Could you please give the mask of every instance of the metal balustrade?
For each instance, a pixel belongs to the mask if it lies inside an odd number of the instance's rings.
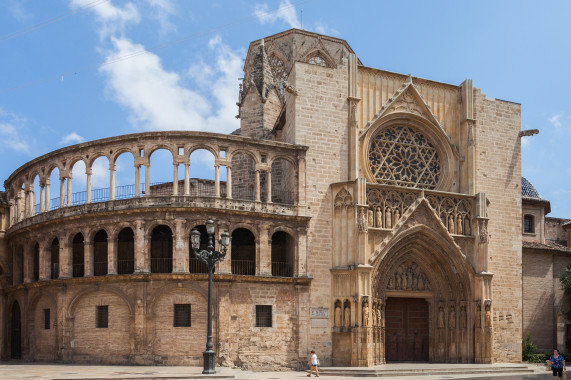
[[[232,274],[243,275],[255,275],[255,261],[253,260],[232,260],[231,262],[231,266]]]
[[[50,277],[51,279],[55,279],[59,278],[59,263],[53,263],[51,264],[50,273]]]
[[[292,277],[293,273],[293,268],[292,264],[285,262],[273,262],[271,263],[272,271],[272,276],[283,277]]]
[[[172,273],[173,262],[173,258],[151,258],[151,273]]]
[[[130,274],[134,273],[134,260],[118,260],[117,271],[118,274]]]
[[[73,264],[72,269],[72,276],[75,277],[83,277],[84,275],[84,265],[83,263],[81,264]]]
[[[94,262],[94,275],[97,276],[103,276],[108,274],[108,265],[107,261],[103,261],[99,262]]]
[[[191,257],[189,261],[189,269],[190,273],[208,273],[208,266],[202,261],[194,257]]]

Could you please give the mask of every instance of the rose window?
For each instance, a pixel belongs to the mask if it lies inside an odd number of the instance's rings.
[[[378,183],[390,185],[434,189],[438,184],[441,172],[441,165],[437,150],[422,133],[410,127],[396,126],[383,129],[372,141],[368,153],[369,162],[371,173]]]

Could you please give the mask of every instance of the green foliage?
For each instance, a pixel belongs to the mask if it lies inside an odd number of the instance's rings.
[[[567,303],[571,305],[571,262],[566,268],[564,273],[563,274],[560,279],[565,296],[567,300]],[[566,313],[567,318],[571,320],[571,311]]]
[[[550,356],[549,354],[532,354],[528,356],[528,360],[526,360],[530,363],[545,363],[546,360],[549,360]]]
[[[531,356],[535,354],[537,347],[533,341],[529,333],[524,338],[522,344],[523,342],[522,359],[524,361],[529,361]]]

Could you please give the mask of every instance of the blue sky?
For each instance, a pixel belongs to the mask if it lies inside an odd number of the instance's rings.
[[[188,129],[227,133],[239,127],[236,103],[243,62],[249,42],[294,27],[334,36],[347,41],[365,65],[454,84],[469,78],[489,97],[522,103],[522,129],[540,129],[539,135],[524,138],[522,151],[523,173],[535,186],[542,197],[551,201],[552,209],[550,216],[571,218],[571,172],[569,143],[571,139],[571,97],[565,94],[571,86],[571,51],[569,47],[571,6],[569,1],[364,1],[349,2],[338,0],[279,1],[87,0],[1,0],[0,9],[0,180],[5,179],[19,166],[40,155],[68,145],[116,135],[153,130]]]

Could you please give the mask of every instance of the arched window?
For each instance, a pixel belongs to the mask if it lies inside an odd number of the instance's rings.
[[[309,58],[308,61],[309,64],[325,67],[328,67],[327,63],[319,53],[317,53]]]
[[[94,239],[94,276],[100,276],[107,275],[108,271],[108,245],[107,232],[104,230],[100,230],[95,234]]]
[[[272,241],[271,248],[271,264],[272,276],[287,277],[293,277],[293,267],[295,247],[294,240],[290,235],[283,231],[279,231],[274,233],[271,240]]]
[[[523,228],[524,226],[524,233],[534,233],[534,216],[532,215],[524,215]]]
[[[441,175],[441,164],[438,152],[434,145],[421,132],[410,126],[393,125],[382,129],[371,141],[368,153],[369,169],[376,182],[389,185],[433,189],[438,185]]]
[[[83,234],[79,233],[74,236],[73,240],[72,249],[72,259],[73,263],[72,268],[72,273],[73,277],[84,277],[84,239]]]
[[[252,232],[244,228],[235,229],[232,234],[231,257],[231,268],[233,274],[244,275],[255,275],[255,270],[256,264],[255,260],[256,254],[255,238]]]
[[[172,273],[173,246],[172,231],[167,225],[159,225],[153,229],[151,236],[151,273]]]
[[[34,246],[33,253],[33,275],[34,281],[39,281],[39,245],[37,242]]]
[[[121,230],[118,235],[118,251],[117,258],[118,262],[117,269],[118,274],[132,274],[134,271],[134,234],[132,229],[127,227]]]

